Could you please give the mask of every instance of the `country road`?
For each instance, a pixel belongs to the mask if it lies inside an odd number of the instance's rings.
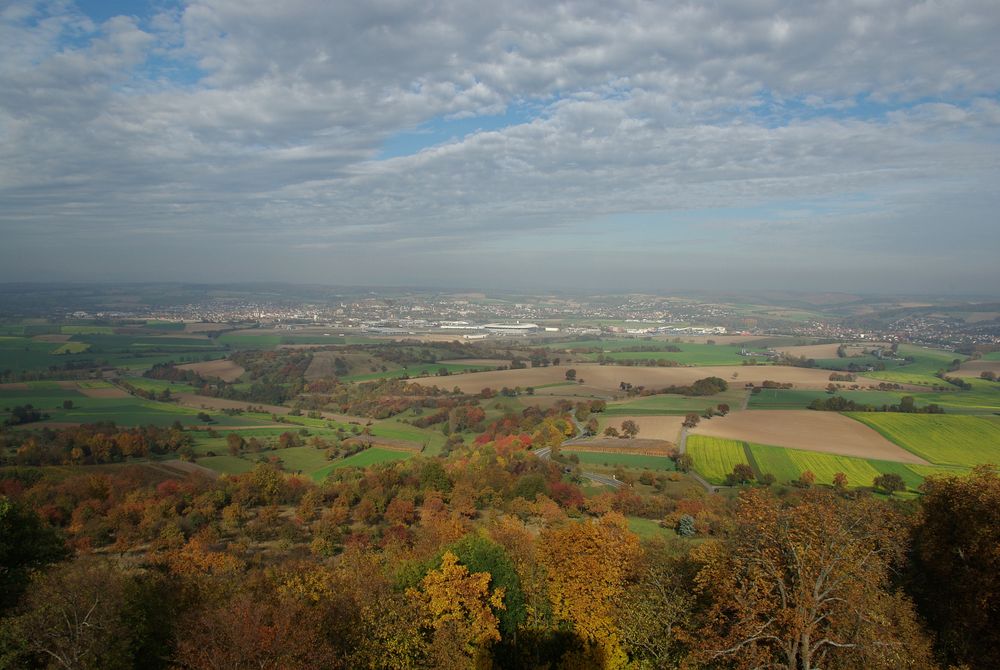
[[[581,471],[580,475],[584,478],[596,483],[609,486],[616,489],[621,487],[624,483],[612,477],[588,471]],[[534,452],[540,458],[547,460],[551,460],[551,447],[545,447]],[[573,416],[572,418],[577,431],[577,435],[569,439],[576,439],[582,436],[584,432],[583,426]]]

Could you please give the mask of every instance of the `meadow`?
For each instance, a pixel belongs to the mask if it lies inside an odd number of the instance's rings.
[[[929,386],[937,386],[946,383],[933,375],[940,370],[947,368],[950,363],[956,359],[964,360],[966,357],[953,352],[910,345],[899,345],[898,352],[899,357],[913,357],[913,361],[900,366],[893,367],[891,360],[886,362],[887,369],[883,371],[869,372],[864,373],[867,377],[896,383]]]
[[[850,417],[869,426],[899,446],[923,458],[932,464],[969,467],[985,463],[1000,464],[1000,419],[974,416],[923,415],[883,413],[849,413]]]
[[[728,345],[718,345],[683,343],[672,345],[680,348],[680,352],[660,351],[611,351],[601,354],[587,354],[586,358],[592,361],[601,356],[617,361],[630,360],[665,359],[673,361],[683,365],[706,366],[729,365],[740,365],[749,357],[739,356],[739,347]],[[645,343],[639,343],[643,346],[651,346]],[[766,361],[766,357],[760,361]]]
[[[661,394],[636,398],[621,402],[609,403],[603,413],[608,416],[647,415],[667,414],[674,415],[685,414],[689,412],[701,412],[710,407],[716,407],[720,404],[728,404],[731,409],[740,409],[748,392],[740,388],[731,388],[725,392],[709,396],[686,396],[671,394]]]

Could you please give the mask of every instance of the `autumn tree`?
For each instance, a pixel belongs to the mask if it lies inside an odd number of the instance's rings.
[[[427,614],[434,633],[434,650],[439,656],[435,665],[439,667],[465,667],[488,655],[489,646],[500,641],[499,620],[494,610],[503,610],[504,588],[489,589],[491,574],[483,572],[471,573],[467,567],[459,563],[458,557],[450,551],[445,551],[439,569],[428,572],[421,582],[419,589],[409,589],[410,598],[418,601]],[[465,660],[451,652],[457,648],[465,656]]]
[[[832,482],[834,487],[838,490],[842,491],[846,489],[848,484],[848,479],[845,473],[842,472],[838,472],[834,474]]]
[[[617,620],[623,644],[636,666],[655,668],[675,667],[686,652],[682,639],[684,631],[690,624],[695,599],[690,589],[690,581],[692,565],[684,553],[662,542],[648,544],[635,564],[618,604]],[[690,520],[693,535],[693,519],[685,514],[681,521]]]
[[[3,621],[4,637],[17,640],[21,646],[22,662],[32,654],[43,659],[52,667],[72,670],[90,668],[131,668],[133,663],[131,647],[132,636],[126,615],[126,577],[124,572],[94,560],[66,563],[36,576],[27,590],[18,616]],[[16,661],[11,667],[27,667]]]
[[[749,464],[743,463],[738,463],[733,467],[733,471],[727,476],[727,485],[741,485],[746,484],[753,480],[755,476],[752,468]]]
[[[629,438],[634,438],[639,432],[639,426],[633,419],[626,419],[621,424],[621,432],[624,437]]]
[[[924,481],[920,520],[914,529],[914,589],[920,612],[938,634],[938,645],[948,663],[967,664],[973,668],[1000,668],[1000,526],[1000,476],[988,466],[980,466],[967,476],[932,477]]]
[[[280,598],[272,593],[256,594],[244,592],[221,604],[193,612],[182,624],[183,634],[179,637],[177,655],[180,666],[194,670],[222,670],[230,668],[253,668],[263,670],[286,670],[345,667],[326,638],[319,613],[307,604],[289,597]]]
[[[751,668],[770,667],[791,670],[815,670],[819,668],[932,668],[928,641],[918,625],[910,600],[892,589],[890,568],[902,559],[906,546],[905,526],[900,516],[874,499],[849,501],[825,492],[809,492],[798,506],[787,507],[758,488],[741,493],[734,532],[729,540],[700,546],[693,554],[702,565],[696,577],[697,590],[711,603],[694,639],[697,660],[712,667]]]
[[[684,428],[690,429],[696,427],[700,421],[700,416],[696,413],[688,413],[685,418],[682,424]]]
[[[553,613],[557,618],[572,625],[573,629],[587,645],[592,663],[606,667],[620,667],[625,660],[618,620],[617,605],[624,591],[628,565],[638,553],[638,538],[628,530],[625,518],[616,512],[593,521],[581,523],[571,522],[545,530],[540,538],[539,557],[546,568]]]
[[[882,490],[890,495],[897,491],[903,491],[906,487],[905,482],[899,474],[895,473],[887,473],[875,477],[873,481],[874,487]]]

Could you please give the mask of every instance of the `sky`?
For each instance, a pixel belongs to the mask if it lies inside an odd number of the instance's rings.
[[[553,3],[537,0],[336,2],[296,0],[0,0],[0,281],[272,281],[332,284],[531,289],[724,290],[757,289],[996,294],[1000,276],[1000,4],[994,0],[709,0],[694,2],[607,0]]]

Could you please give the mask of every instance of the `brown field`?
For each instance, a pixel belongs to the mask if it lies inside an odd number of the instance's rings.
[[[924,460],[894,444],[872,429],[839,413],[804,410],[770,410],[766,411],[742,411],[709,420],[702,420],[692,433],[723,438],[742,440],[766,445],[779,446],[865,458],[870,458],[909,463],[928,464]]]
[[[224,330],[230,327],[226,324],[200,322],[195,323],[185,323],[185,331],[191,333],[199,333],[214,332]]]
[[[246,409],[251,406],[260,409],[264,412],[279,415],[284,415],[291,411],[291,407],[239,401],[205,396],[192,393],[174,393],[173,396],[181,405],[198,409],[216,410],[231,409]],[[321,415],[324,419],[346,423],[352,421],[368,422],[368,419],[322,411]]]
[[[639,436],[643,438],[649,438],[668,441],[673,443],[677,442],[682,428],[683,416],[669,415],[622,416],[606,417],[600,420],[600,426],[601,430],[608,426],[619,428],[622,422],[629,419],[633,420],[639,427]]]
[[[567,366],[469,373],[449,378],[449,385],[453,384],[466,393],[475,393],[486,387],[497,389],[504,387],[535,387],[538,395],[607,395],[616,393],[622,380],[637,386],[656,387],[689,384],[699,379],[711,376],[721,377],[732,385],[741,386],[749,382],[759,385],[765,380],[790,383],[796,388],[818,389],[825,388],[829,382],[830,371],[813,368],[800,368],[785,366],[721,366],[662,368],[578,364],[573,366],[577,370],[577,379],[583,379],[585,383],[574,386],[559,386],[546,389],[537,387],[564,381]],[[859,377],[857,384],[878,384],[876,380]]]
[[[116,387],[96,388],[85,388],[74,385],[73,388],[74,388],[84,395],[91,398],[120,398],[127,397],[130,395],[121,389]]]
[[[64,343],[70,341],[72,335],[64,334],[49,334],[45,335],[37,335],[32,337],[31,339],[36,341],[56,343]]]
[[[990,371],[1000,375],[1000,361],[977,360],[973,361],[969,360],[962,364],[958,371],[952,374],[959,377],[979,377],[981,372]]]
[[[372,446],[392,451],[397,451],[411,453],[416,452],[420,452],[422,448],[422,444],[414,441],[374,436],[366,436],[364,437],[354,437],[344,440],[343,444],[349,445],[362,444],[369,444]]]
[[[597,437],[570,440],[561,446],[579,451],[588,451],[604,453],[625,453],[661,455],[667,455],[675,449],[675,445],[672,441],[644,438],[634,438],[630,439]]]
[[[16,383],[4,383],[0,384],[0,390],[15,391],[25,391],[30,390],[28,384],[21,382]]]
[[[478,359],[475,358],[471,359],[450,359],[438,361],[439,363],[446,364],[460,364],[495,368],[501,366],[509,366],[511,361],[508,359]]]
[[[205,362],[186,364],[178,366],[178,369],[191,370],[203,377],[210,378],[214,377],[227,382],[234,382],[244,374],[245,370],[240,366],[227,358]]]

